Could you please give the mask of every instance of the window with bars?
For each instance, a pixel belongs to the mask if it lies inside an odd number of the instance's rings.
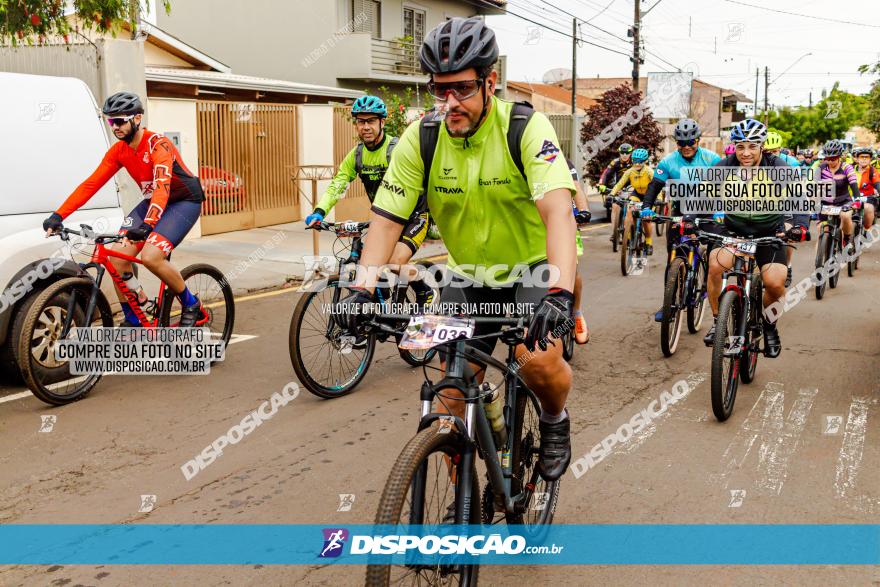
[[[354,31],[359,32],[370,32],[373,39],[377,39],[381,38],[381,0],[352,0],[352,21],[354,24]]]

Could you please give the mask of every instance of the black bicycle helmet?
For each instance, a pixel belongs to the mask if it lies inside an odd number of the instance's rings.
[[[627,143],[623,143],[618,147],[618,152],[621,154],[628,154],[632,152],[633,148],[631,144]]]
[[[688,118],[686,118],[679,121],[674,128],[674,137],[676,141],[684,141],[701,138],[701,129],[695,120]]]
[[[419,54],[422,71],[429,74],[458,72],[469,68],[482,69],[493,65],[498,59],[499,51],[494,32],[478,17],[463,18],[455,17],[442,23],[429,32],[422,45]]]
[[[135,94],[127,92],[119,92],[112,95],[105,100],[102,111],[105,116],[111,116],[135,114],[144,114],[144,109],[139,97]]]
[[[852,153],[853,157],[857,157],[864,154],[868,155],[873,157],[873,150],[869,147],[864,146],[860,147],[856,147]]]
[[[833,139],[826,142],[823,148],[825,158],[826,157],[838,157],[842,155],[844,150],[843,144],[837,139]]]

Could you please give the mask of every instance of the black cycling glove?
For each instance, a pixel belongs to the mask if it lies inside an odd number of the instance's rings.
[[[558,288],[551,288],[548,294],[544,296],[541,302],[532,317],[524,343],[528,351],[535,351],[536,345],[544,352],[547,348],[548,337],[552,332],[555,338],[561,338],[561,332],[563,328],[573,328],[574,295],[569,291]]]
[[[53,212],[49,217],[44,220],[42,225],[44,231],[52,230],[54,233],[62,228],[62,217],[57,212]]]

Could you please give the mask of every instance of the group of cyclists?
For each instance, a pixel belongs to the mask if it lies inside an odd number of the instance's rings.
[[[450,18],[428,33],[418,54],[423,72],[429,76],[427,87],[439,106],[394,138],[385,133],[386,106],[377,96],[363,96],[353,103],[352,115],[360,142],[343,161],[335,178],[305,221],[310,226],[321,223],[348,187],[359,176],[371,202],[370,226],[359,264],[365,267],[406,265],[422,244],[432,221],[442,234],[454,283],[440,292],[440,303],[533,303],[525,343],[517,348],[517,358],[528,354],[518,373],[541,401],[538,470],[545,481],[557,480],[571,461],[570,416],[565,404],[572,387],[572,371],[551,335],[574,323],[578,342],[585,343],[589,335],[580,306],[580,283],[576,266],[583,247],[577,229],[591,220],[578,173],[561,152],[560,142],[547,117],[526,104],[506,102],[496,97],[498,48],[494,33],[481,18]],[[139,252],[146,266],[169,285],[183,305],[182,326],[193,325],[201,306],[167,258],[199,217],[204,194],[197,178],[187,169],[174,145],[165,137],[142,128],[143,106],[137,96],[123,92],[107,98],[102,111],[118,140],[97,169],[42,225],[49,235],[123,166],[141,186],[145,199],[128,214],[120,231],[127,237],[120,249],[131,254]],[[781,137],[754,118],[734,124],[724,157],[700,145],[701,129],[696,121],[684,118],[672,131],[678,148],[651,167],[649,150],[624,143],[597,183],[610,218],[619,212],[613,197],[631,187],[631,200],[642,201],[641,218],[651,220],[654,205],[669,180],[682,180],[687,167],[814,166],[822,178],[834,182],[834,205],[852,204],[858,195],[866,195],[865,225],[871,227],[880,187],[880,167],[871,148],[854,149],[849,163],[841,141],[827,141],[818,159],[813,151],[786,152]],[[810,215],[731,213],[710,215],[714,229],[734,236],[779,236],[794,242],[806,240]],[[375,286],[368,272],[360,272],[334,318],[353,333],[361,332],[370,319]],[[759,246],[755,256],[763,277],[765,307],[782,298],[790,278],[790,258],[781,246]],[[734,255],[723,246],[709,253],[708,298],[716,318],[722,274]],[[766,356],[777,357],[782,349],[775,317],[762,316]],[[532,269],[554,268],[551,286],[535,286],[512,270],[525,263]],[[686,216],[667,232],[667,259],[678,237],[696,232],[696,217]],[[420,305],[434,302],[434,292],[425,283],[411,282]],[[120,294],[125,325],[136,326],[139,321]],[[472,344],[490,355],[498,338],[484,337]],[[841,216],[846,241],[852,233],[851,211]],[[644,222],[648,255],[653,249],[651,222]],[[502,267],[491,276],[477,276],[474,267]],[[113,260],[122,275],[131,272],[131,265]],[[456,414],[460,401],[439,408]],[[713,324],[704,341],[712,345],[715,328]],[[485,366],[471,365],[481,381]],[[473,336],[493,334],[477,326]]]

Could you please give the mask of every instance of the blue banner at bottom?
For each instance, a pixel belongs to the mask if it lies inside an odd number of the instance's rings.
[[[172,525],[132,524],[128,525],[0,525],[0,564],[148,564],[152,565],[201,564],[443,564],[694,565],[880,565],[880,525],[557,525],[539,528],[520,526],[431,526],[321,525]]]

